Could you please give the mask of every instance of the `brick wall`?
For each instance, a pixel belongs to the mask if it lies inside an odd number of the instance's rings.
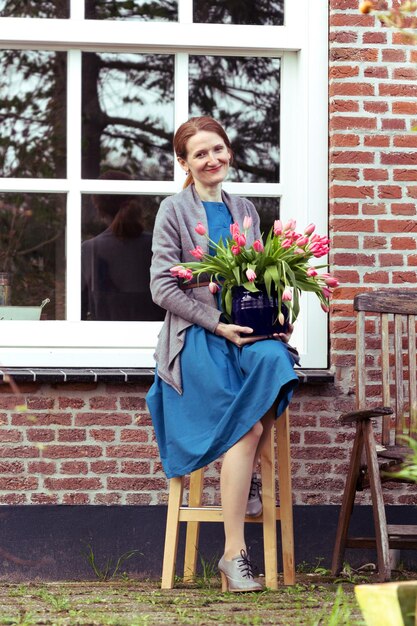
[[[353,408],[352,375],[355,324],[351,299],[359,290],[392,285],[410,288],[417,284],[416,212],[417,184],[417,135],[409,132],[412,124],[417,124],[417,49],[403,43],[398,35],[376,24],[374,16],[358,14],[358,0],[330,0],[330,229],[332,241],[332,270],[342,283],[336,292],[330,318],[331,340],[331,361],[336,377],[335,384],[301,385],[295,395],[291,410],[294,500],[298,504],[339,504],[352,430],[338,427],[338,414]],[[145,402],[146,385],[77,384],[45,385],[26,384],[21,386],[22,398],[17,402],[7,385],[0,385],[0,504],[159,504],[166,502],[166,483]],[[206,502],[218,501],[218,462],[209,467]],[[391,493],[390,503],[412,502],[412,487]],[[28,412],[19,414],[14,407],[19,402],[28,404]]]

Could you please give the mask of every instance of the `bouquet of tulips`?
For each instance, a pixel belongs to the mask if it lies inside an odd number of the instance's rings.
[[[240,286],[253,293],[265,288],[268,295],[276,294],[278,302],[278,319],[283,325],[282,303],[288,310],[290,323],[297,319],[300,310],[299,299],[301,291],[309,291],[316,294],[325,313],[329,311],[329,301],[333,288],[338,286],[338,281],[327,272],[319,273],[318,270],[328,265],[310,266],[311,259],[326,256],[329,250],[329,238],[315,234],[315,224],[309,224],[302,233],[296,232],[296,221],[291,219],[284,225],[280,219],[275,221],[266,238],[265,243],[260,239],[256,240],[251,247],[246,247],[246,234],[252,223],[251,217],[245,216],[243,223],[243,232],[236,222],[230,226],[231,237],[224,241],[220,240],[217,244],[209,238],[202,223],[196,224],[195,231],[208,239],[209,248],[213,254],[205,253],[200,245],[190,252],[198,261],[183,263],[170,269],[172,275],[189,281],[193,278],[199,279],[202,274],[210,276],[209,289],[214,295],[221,288],[222,308],[230,319],[232,308],[232,288]]]

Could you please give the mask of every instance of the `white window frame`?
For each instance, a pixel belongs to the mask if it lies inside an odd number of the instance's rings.
[[[328,197],[327,176],[328,130],[328,56],[328,1],[285,0],[285,26],[261,26],[192,24],[192,0],[179,0],[179,21],[174,23],[84,20],[82,0],[71,0],[71,19],[0,18],[0,49],[68,50],[67,129],[67,179],[0,178],[0,192],[57,192],[67,194],[67,229],[66,233],[67,277],[66,285],[67,321],[1,321],[0,366],[39,367],[152,367],[154,350],[161,322],[112,322],[80,321],[80,299],[81,193],[132,192],[140,194],[169,195],[180,191],[183,181],[183,171],[176,164],[173,181],[98,181],[81,179],[81,51],[156,53],[176,54],[175,71],[175,128],[188,117],[188,54],[199,54],[242,56],[268,56],[281,58],[281,171],[279,183],[224,183],[225,191],[247,197],[271,196],[280,198],[281,219],[295,218],[300,226],[315,222],[319,233],[327,232]],[[328,364],[328,338],[327,317],[321,310],[316,297],[303,294],[301,311],[293,338],[300,352],[303,368],[326,368]]]

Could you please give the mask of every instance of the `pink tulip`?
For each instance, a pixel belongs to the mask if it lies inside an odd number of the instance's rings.
[[[283,313],[281,311],[278,316],[278,320],[281,325],[284,325],[285,321],[285,318]]]
[[[243,221],[243,226],[244,230],[248,230],[252,225],[252,218],[249,216],[245,216],[245,217]]]
[[[263,251],[264,249],[264,247],[260,239],[258,239],[253,243],[253,247],[255,251],[259,253]]]
[[[196,246],[196,248],[192,250],[190,250],[190,253],[191,255],[201,261],[204,255],[204,252],[201,246]]]
[[[187,268],[183,268],[183,267],[179,270],[178,275],[178,276],[186,280],[190,280],[193,276],[192,270]]]
[[[232,245],[234,246],[231,246],[231,250],[232,254],[236,256],[240,254],[241,250],[240,246],[236,245]]]
[[[301,248],[298,247],[294,249],[294,254],[305,254],[305,250]]]
[[[208,286],[209,290],[213,295],[217,293],[219,290],[219,286],[214,282],[210,282]]]
[[[246,236],[243,234],[239,234],[235,239],[237,244],[240,246],[245,246],[246,242]]]
[[[296,239],[296,244],[301,247],[301,246],[305,246],[309,241],[308,237],[304,236],[301,236]]]
[[[318,272],[313,267],[309,267],[311,268],[308,268],[307,273],[306,271],[307,276],[312,277],[317,276]]]
[[[304,233],[307,236],[309,236],[314,232],[315,228],[315,224],[311,223],[305,228]]]
[[[328,287],[334,288],[339,286],[339,282],[335,277],[331,276],[328,276],[324,278],[325,282]]]
[[[276,220],[275,219],[273,229],[274,231],[274,235],[277,236],[281,235],[283,231],[282,224],[281,220]]]
[[[240,231],[238,223],[233,223],[230,227],[230,231],[233,239],[236,240],[236,238],[240,235]]]
[[[325,297],[328,298],[330,297],[332,292],[331,291],[330,289],[326,287],[322,287],[322,292]]]
[[[179,272],[183,270],[183,267],[179,265],[175,266],[174,265],[171,269],[170,267],[170,272],[173,277],[177,277],[179,276]]]
[[[296,220],[295,220],[292,218],[290,218],[283,228],[284,232],[289,231],[294,231],[296,227]]]
[[[282,297],[282,301],[291,301],[292,299],[292,293],[290,288],[286,287],[283,292]]]
[[[255,271],[251,269],[247,269],[246,272],[246,276],[249,282],[253,282],[255,281],[257,276],[256,275]]]
[[[206,230],[204,226],[201,222],[198,222],[196,228],[195,226],[195,231],[200,235],[204,235],[206,234]]]
[[[285,249],[289,248],[293,245],[292,244],[291,240],[287,238],[288,239],[283,239],[285,240],[281,243],[281,247]]]
[[[327,305],[323,303],[321,303],[321,307],[324,312],[327,313],[330,311],[330,307]]]

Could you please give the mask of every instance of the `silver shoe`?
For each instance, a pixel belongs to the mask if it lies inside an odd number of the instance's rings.
[[[242,549],[239,556],[235,557],[230,561],[227,561],[223,556],[218,563],[218,567],[220,571],[222,582],[222,592],[253,592],[262,591],[263,589],[262,585],[256,582],[255,583],[250,560],[246,552]]]
[[[250,517],[257,517],[261,515],[263,508],[261,494],[261,481],[259,477],[256,473],[253,473],[252,476],[249,494],[247,506],[246,511],[246,515]]]

